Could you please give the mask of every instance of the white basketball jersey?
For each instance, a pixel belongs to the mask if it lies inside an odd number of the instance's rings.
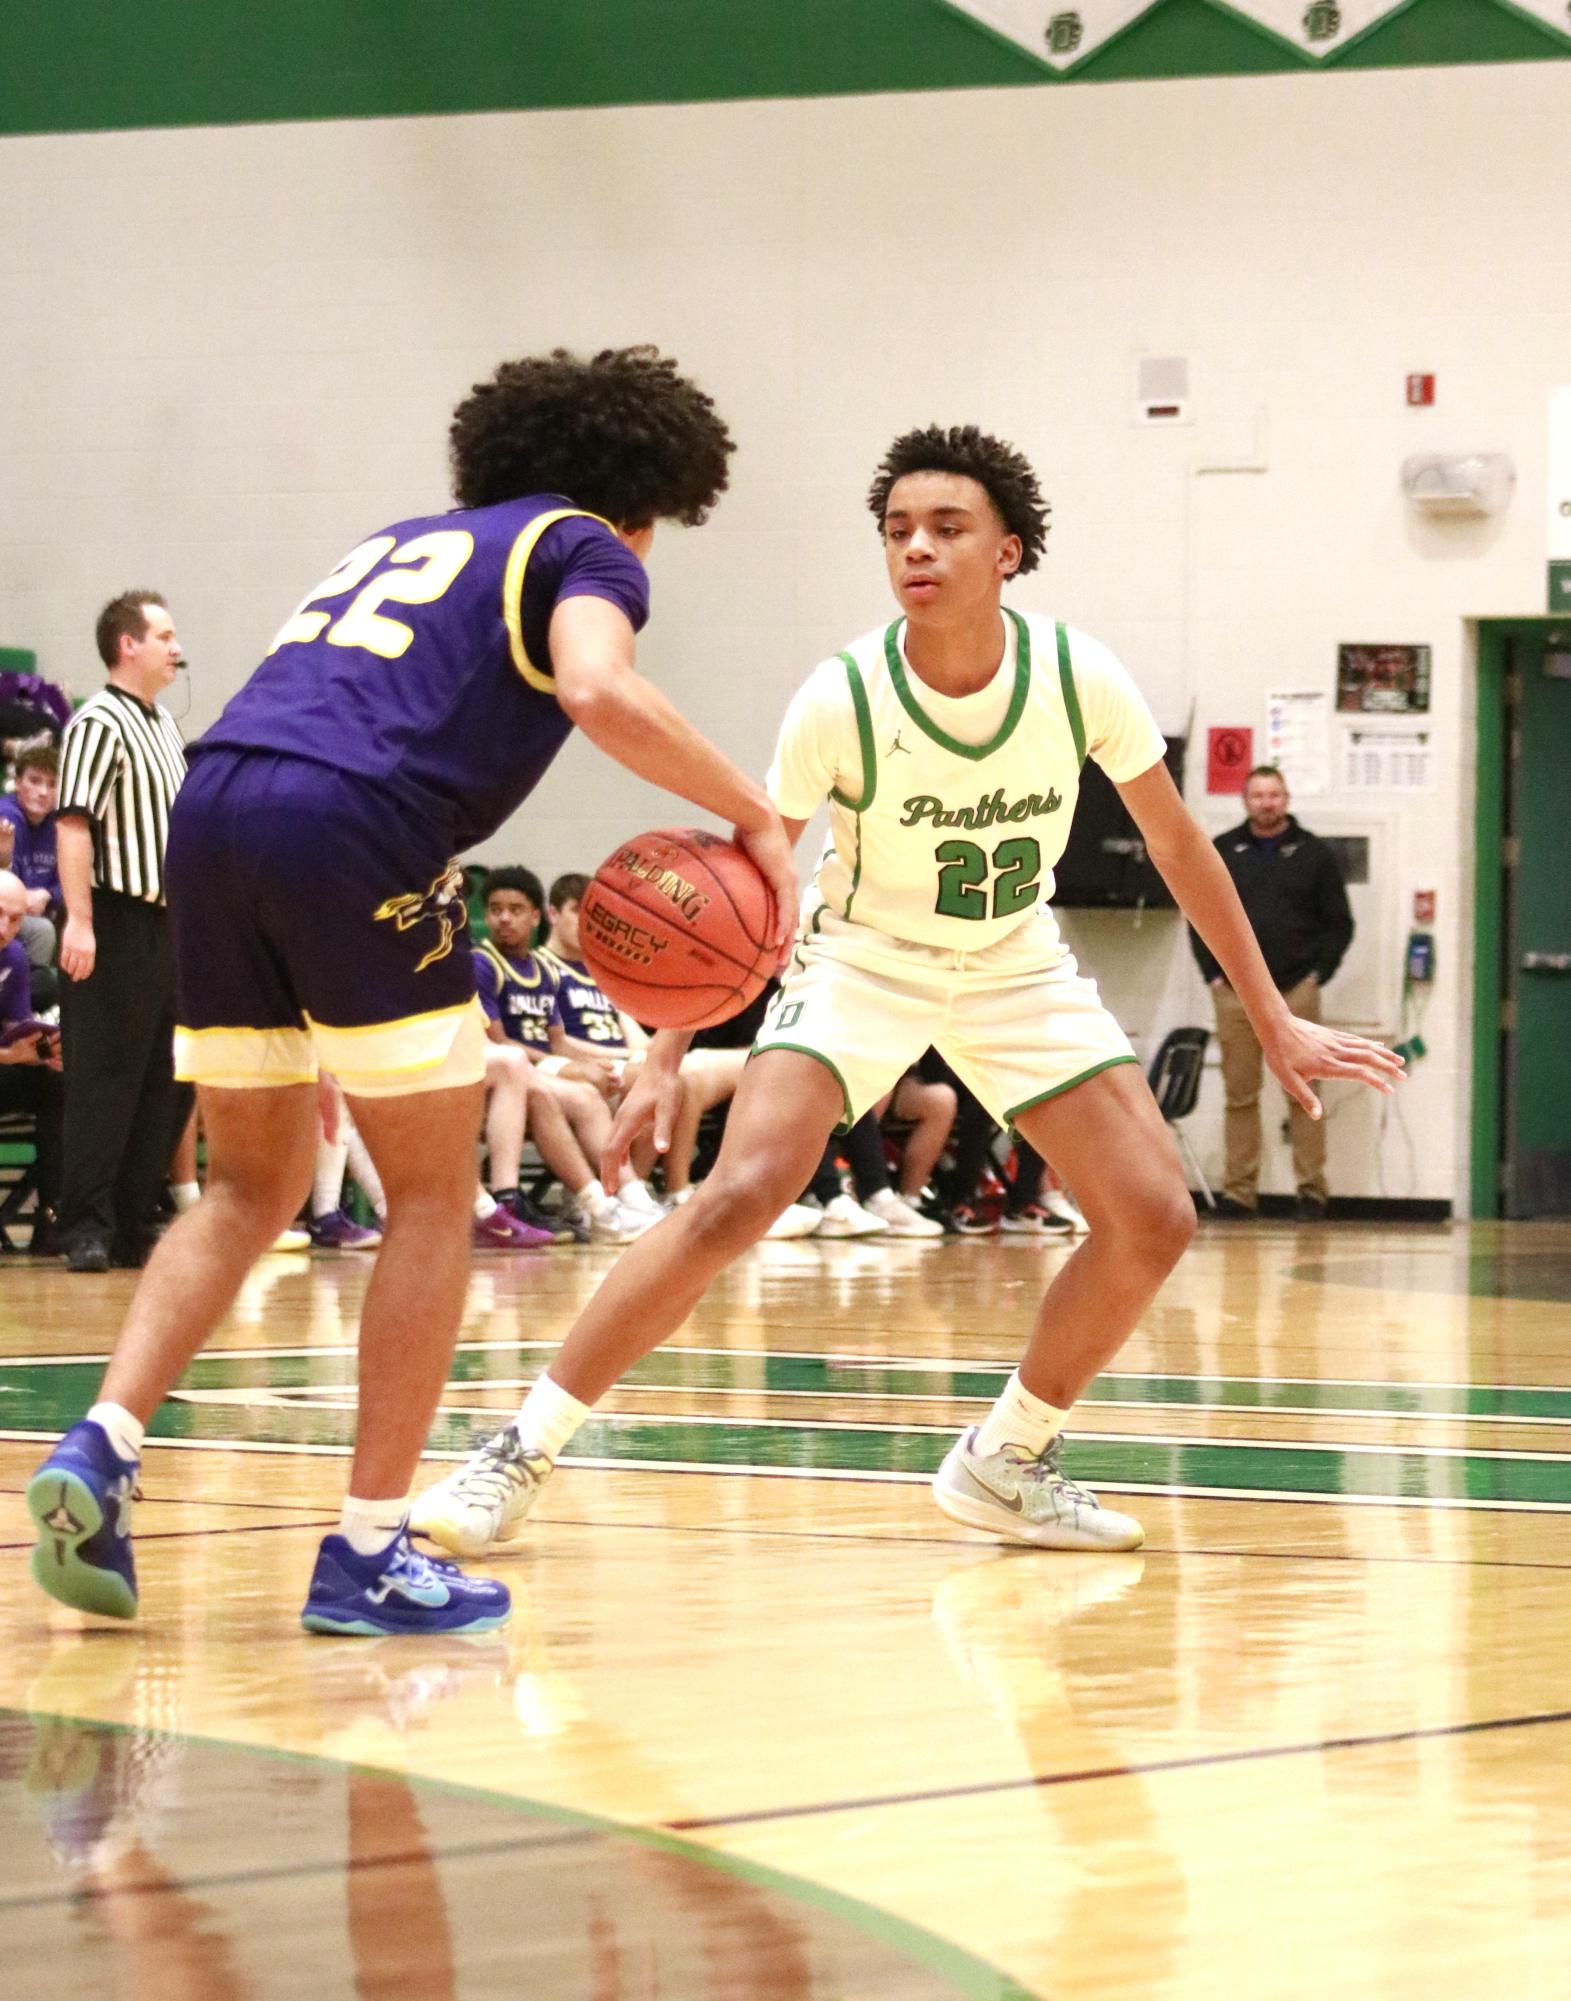
[[[1007,708],[988,741],[972,745],[953,737],[922,704],[923,686],[901,656],[901,621],[864,637],[818,669],[789,712],[770,781],[773,794],[788,817],[804,817],[830,791],[831,834],[816,875],[817,900],[838,916],[902,940],[970,952],[990,946],[1031,918],[1053,892],[1053,869],[1068,840],[1087,743],[1073,653],[1094,654],[1098,715],[1112,721],[1106,764],[1117,781],[1136,775],[1160,759],[1165,745],[1135,687],[1107,650],[1047,619],[1009,610],[1015,655]],[[846,693],[855,722],[856,753],[845,749]],[[820,781],[819,772],[857,775],[856,789]],[[812,807],[806,794],[819,781]]]

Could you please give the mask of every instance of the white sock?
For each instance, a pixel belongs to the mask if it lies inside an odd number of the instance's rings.
[[[100,1425],[117,1455],[123,1460],[136,1461],[140,1459],[146,1427],[123,1407],[115,1403],[101,1402],[91,1407],[86,1418]]]
[[[490,1193],[477,1185],[473,1206],[475,1219],[486,1222],[495,1212],[498,1205]]]
[[[1064,1427],[1068,1413],[1038,1398],[1023,1387],[1018,1370],[1012,1376],[992,1410],[979,1428],[974,1451],[982,1457],[997,1453],[1006,1443],[1021,1448],[1033,1456],[1039,1456]]]
[[[337,1141],[330,1142],[324,1137],[319,1141],[313,1183],[312,1214],[315,1219],[331,1214],[342,1206],[344,1176],[348,1153],[347,1139],[341,1135]]]
[[[528,1449],[541,1452],[554,1463],[577,1430],[590,1414],[590,1408],[559,1387],[548,1374],[542,1374],[533,1385],[513,1422],[514,1427]]]
[[[177,1214],[184,1214],[196,1205],[201,1196],[201,1186],[196,1180],[184,1182],[172,1183],[170,1187],[170,1194]]]
[[[629,1167],[622,1172],[617,1192],[618,1200],[640,1209],[658,1207],[644,1180]]]
[[[346,1497],[342,1506],[338,1532],[347,1539],[358,1555],[371,1556],[385,1549],[403,1527],[408,1511],[408,1495],[394,1499],[361,1500],[352,1496]]]
[[[348,1152],[348,1164],[357,1185],[379,1218],[385,1222],[387,1214],[387,1203],[384,1189],[364,1142],[345,1111],[342,1117],[342,1129]]]
[[[614,1200],[605,1190],[598,1178],[592,1177],[578,1193],[576,1197],[591,1217],[601,1216],[615,1206]]]

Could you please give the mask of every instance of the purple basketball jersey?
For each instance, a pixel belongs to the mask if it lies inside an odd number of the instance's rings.
[[[398,523],[362,543],[297,607],[262,664],[191,753],[226,746],[292,755],[370,779],[461,852],[492,834],[533,790],[572,728],[555,697],[547,639],[552,611],[569,596],[597,596],[621,608],[636,631],[648,618],[648,585],[643,566],[605,523],[555,496],[536,496],[477,510],[460,510]]]

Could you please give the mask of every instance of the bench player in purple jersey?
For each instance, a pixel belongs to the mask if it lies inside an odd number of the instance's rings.
[[[732,441],[711,400],[651,347],[578,358],[563,351],[506,364],[457,408],[450,433],[456,510],[399,522],[366,538],[295,607],[263,663],[197,745],[173,815],[166,867],[178,967],[178,1072],[199,1086],[211,1165],[204,1200],[170,1228],[143,1275],[93,1407],[32,1478],[28,1502],[39,1532],[33,1575],[50,1595],[83,1609],[129,1618],[138,1602],[128,1523],[145,1424],[228,1309],[248,1268],[301,1206],[316,1155],[318,1063],[339,1079],[387,1193],[388,1223],[360,1320],[358,1436],[340,1528],[322,1541],[302,1617],[309,1631],[368,1634],[488,1629],[509,1616],[506,1588],[416,1555],[404,1530],[408,1491],[449,1364],[463,1303],[486,1052],[455,855],[492,834],[529,795],[575,724],[617,763],[726,819],[773,887],[782,946],[794,927],[798,887],[788,842],[767,793],[708,743],[634,667],[635,637],[648,613],[647,556],[659,519],[701,523],[725,487]]]

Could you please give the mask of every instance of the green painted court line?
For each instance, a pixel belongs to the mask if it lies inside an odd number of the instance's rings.
[[[1412,1501],[1435,1505],[1571,1508],[1571,1456],[1486,1450],[1092,1435],[1071,1442],[1071,1469],[1092,1483],[1146,1490]],[[595,1464],[872,1478],[919,1479],[935,1471],[953,1435],[951,1427],[781,1420],[739,1422],[685,1415],[594,1418],[576,1436],[574,1459]],[[226,1444],[239,1428],[253,1447],[337,1449],[349,1443],[351,1409],[273,1402],[244,1408],[206,1400],[167,1402],[148,1431],[151,1439]],[[0,1417],[8,1431],[52,1436],[85,1407],[97,1382],[97,1364],[33,1371],[0,1368]],[[439,1412],[429,1442],[435,1452],[461,1454],[496,1414],[446,1408]],[[220,1374],[209,1390],[289,1387],[268,1382],[270,1364],[232,1373],[213,1355],[196,1363],[187,1380],[201,1392],[203,1374]],[[298,1367],[299,1387],[335,1388]]]
[[[1114,1407],[1168,1406],[1198,1411],[1262,1411],[1290,1415],[1370,1415],[1416,1419],[1461,1418],[1483,1421],[1571,1424],[1571,1387],[1374,1382],[1345,1379],[1260,1378],[1128,1372],[1103,1375],[1089,1388],[1083,1401]],[[993,1401],[1014,1363],[901,1357],[868,1360],[807,1352],[663,1346],[636,1364],[622,1380],[632,1387],[711,1394],[728,1389],[788,1395],[881,1396],[911,1400]],[[353,1381],[352,1345],[215,1351],[198,1358],[182,1382],[193,1389],[248,1385],[284,1389]],[[453,1360],[452,1382],[512,1384],[519,1379],[488,1374],[487,1356],[552,1354],[557,1342],[493,1342],[462,1342]],[[15,1371],[101,1370],[102,1357],[27,1357],[0,1364],[0,1399],[12,1394]],[[913,1375],[924,1380],[920,1391],[910,1388]],[[266,1363],[261,1373],[245,1365]]]

